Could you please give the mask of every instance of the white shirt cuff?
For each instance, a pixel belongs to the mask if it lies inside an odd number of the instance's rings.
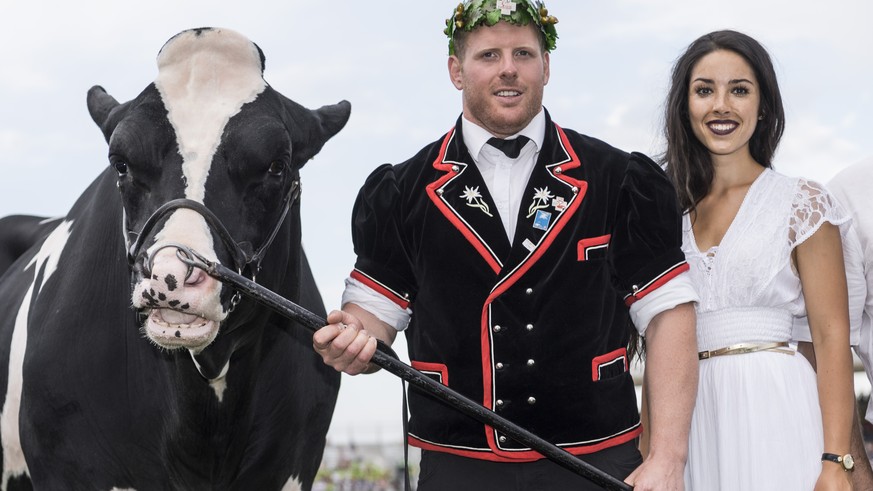
[[[630,313],[631,319],[640,334],[644,335],[652,319],[660,313],[673,308],[681,304],[691,302],[698,302],[699,298],[688,272],[683,272],[635,302],[630,307]]]
[[[405,309],[396,304],[363,283],[350,277],[345,280],[345,289],[342,296],[342,305],[349,303],[353,303],[373,314],[380,320],[395,328],[398,332],[405,330],[409,323],[412,313],[411,309]]]

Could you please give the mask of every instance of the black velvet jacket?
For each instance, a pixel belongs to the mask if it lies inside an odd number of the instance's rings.
[[[681,249],[681,219],[673,190],[663,171],[645,155],[624,153],[600,141],[556,126],[546,113],[546,133],[540,155],[525,190],[514,240],[510,245],[486,185],[461,138],[460,125],[403,164],[381,166],[373,172],[361,190],[353,212],[353,240],[358,259],[352,275],[414,314],[406,332],[412,364],[445,384],[547,440],[577,454],[593,452],[631,440],[642,431],[625,348],[630,334],[629,305],[687,268]],[[410,443],[423,448],[496,461],[536,460],[540,455],[413,388],[410,394]]]

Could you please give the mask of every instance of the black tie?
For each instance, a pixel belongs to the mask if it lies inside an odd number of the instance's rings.
[[[530,139],[522,135],[521,135],[514,139],[507,140],[494,137],[490,138],[487,143],[500,150],[509,158],[514,159],[518,157],[522,148],[523,148]]]

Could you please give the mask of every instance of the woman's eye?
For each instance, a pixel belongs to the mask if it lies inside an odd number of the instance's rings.
[[[271,175],[277,176],[281,176],[284,171],[285,166],[283,162],[277,160],[272,162],[268,170]]]

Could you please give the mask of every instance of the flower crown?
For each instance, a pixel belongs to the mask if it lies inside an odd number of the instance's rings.
[[[555,48],[557,36],[555,25],[558,21],[556,17],[550,16],[542,1],[532,2],[528,0],[468,0],[464,3],[460,3],[455,10],[452,17],[447,19],[444,33],[449,37],[449,55],[455,55],[454,38],[455,30],[471,31],[481,25],[493,26],[501,20],[517,25],[526,25],[531,22],[544,34],[546,51],[551,51]]]

